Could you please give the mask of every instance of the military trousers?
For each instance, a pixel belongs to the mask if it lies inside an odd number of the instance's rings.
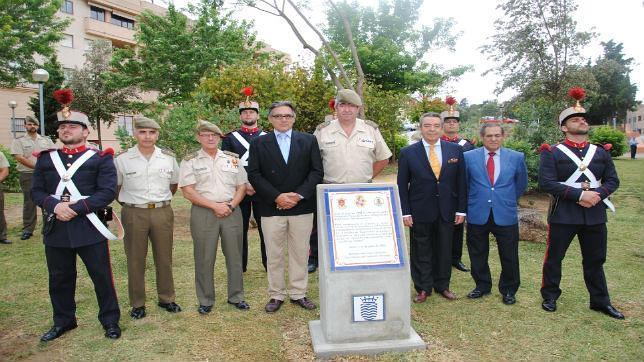
[[[173,235],[173,226],[174,216],[172,208],[168,206],[154,209],[138,208],[124,205],[121,212],[121,217],[125,233],[124,240],[124,246],[127,259],[128,277],[128,293],[131,306],[135,308],[144,306],[146,298],[145,285],[145,272],[148,249],[148,239],[151,244],[156,274],[156,287],[159,302],[168,303],[175,301],[175,292],[172,267]]]
[[[23,232],[28,232],[33,234],[36,225],[37,219],[37,208],[36,204],[32,200],[30,194],[33,173],[29,172],[19,172],[19,180],[23,196]]]
[[[4,192],[1,187],[3,186],[1,184],[0,187],[0,240],[4,240],[7,239],[7,225],[5,215],[5,211]]]
[[[242,237],[242,216],[238,207],[228,217],[218,218],[211,209],[193,205],[191,209],[190,221],[191,233],[193,239],[195,267],[195,285],[197,297],[200,305],[205,306],[213,306],[215,299],[214,269],[219,238],[221,240],[221,247],[226,261],[228,302],[237,303],[244,300],[243,284],[242,255],[243,244]]]

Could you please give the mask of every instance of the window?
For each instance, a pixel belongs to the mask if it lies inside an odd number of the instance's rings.
[[[118,124],[119,128],[123,128],[127,131],[129,135],[133,135],[133,116],[129,115],[119,115],[118,118]]]
[[[112,14],[111,21],[112,24],[122,27],[130,29],[134,29],[134,20],[129,19],[115,14]]]
[[[63,34],[63,37],[60,43],[60,45],[66,47],[73,48],[73,36],[69,34]]]
[[[61,6],[61,12],[69,14],[73,14],[73,2],[70,0],[64,0]]]
[[[26,132],[25,123],[25,119],[23,118],[15,118],[13,119],[12,128],[13,132]]]
[[[100,21],[105,21],[105,10],[94,6],[91,6],[90,9],[90,17],[93,19]]]

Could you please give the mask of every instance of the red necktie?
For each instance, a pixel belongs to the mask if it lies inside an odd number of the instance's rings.
[[[495,167],[493,158],[495,154],[495,152],[489,152],[489,157],[487,161],[487,170],[491,185],[494,185],[494,179]]]

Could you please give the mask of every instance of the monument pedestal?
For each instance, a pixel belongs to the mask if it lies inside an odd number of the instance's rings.
[[[309,322],[309,329],[316,358],[329,359],[339,355],[369,355],[387,352],[399,352],[413,350],[426,349],[425,343],[417,333],[410,327],[410,337],[403,339],[384,340],[360,342],[336,343],[331,343],[326,340],[319,320]]]
[[[351,184],[334,185],[325,184],[317,186],[318,200],[318,231],[320,307],[320,321],[310,321],[309,328],[316,357],[326,358],[344,354],[375,354],[390,351],[402,351],[426,348],[425,344],[410,325],[410,274],[397,185]]]

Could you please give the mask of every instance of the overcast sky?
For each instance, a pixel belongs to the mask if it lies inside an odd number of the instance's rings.
[[[454,52],[442,52],[432,53],[429,61],[448,67],[467,64],[473,66],[473,71],[467,73],[457,81],[449,84],[441,91],[440,96],[448,94],[454,95],[458,99],[467,98],[470,104],[495,99],[503,101],[512,96],[513,92],[506,92],[497,97],[493,92],[498,79],[494,74],[482,75],[483,72],[494,65],[478,49],[493,33],[493,21],[501,14],[496,10],[497,0],[452,0],[444,1],[426,0],[420,11],[420,23],[431,24],[434,17],[453,17],[456,21],[455,32],[461,33]],[[593,30],[599,35],[584,51],[584,57],[595,60],[602,52],[601,41],[613,40],[623,43],[625,56],[634,58],[632,80],[638,87],[638,100],[644,100],[644,47],[642,43],[644,12],[644,0],[578,0],[579,8],[574,16],[578,23],[578,30]],[[309,64],[312,58],[310,52],[302,49],[301,45],[288,26],[282,19],[246,7],[243,12],[235,12],[236,17],[254,21],[258,38],[274,48],[290,54],[293,60]],[[324,2],[320,0],[310,0],[311,8],[308,13],[314,23],[321,23],[324,19]],[[307,41],[319,46],[319,42],[312,32],[307,32]],[[183,7],[190,1],[186,0],[173,0],[178,9]],[[361,5],[378,5],[376,0],[360,0]]]

